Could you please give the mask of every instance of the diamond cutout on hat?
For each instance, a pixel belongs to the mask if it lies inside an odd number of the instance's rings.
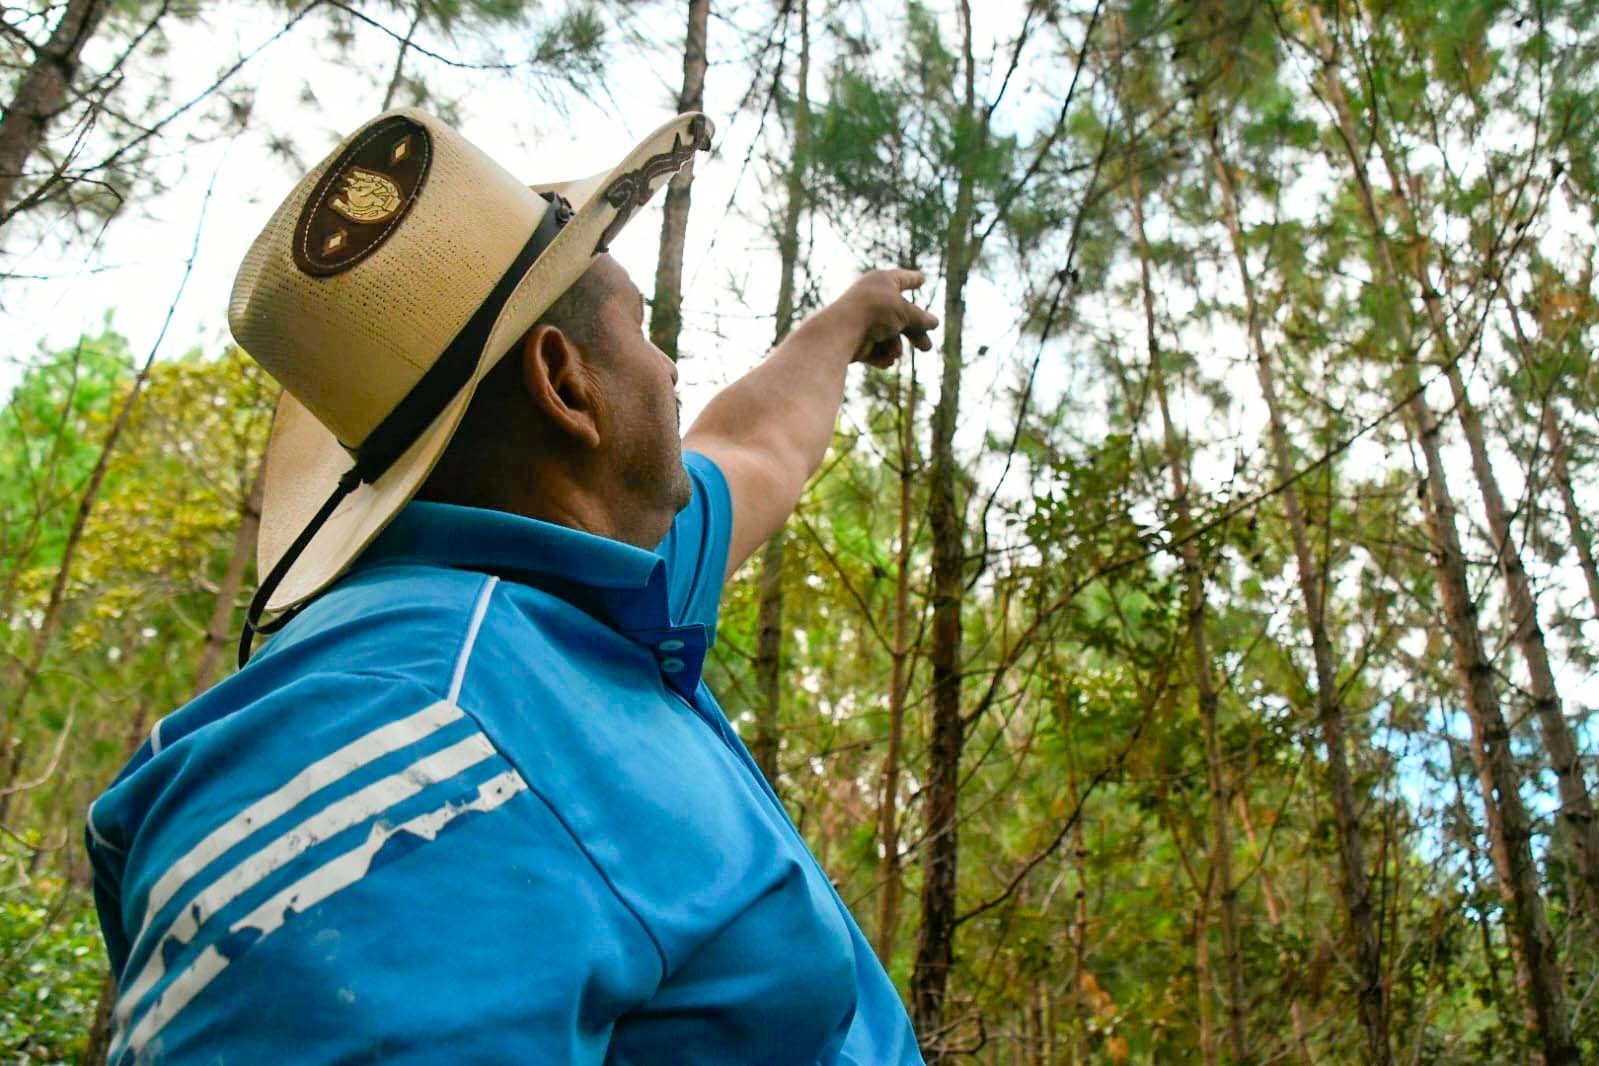
[[[340,229],[333,232],[324,242],[322,249],[324,255],[334,253],[345,244],[348,237],[347,231]]]
[[[407,157],[410,152],[411,138],[407,135],[394,145],[390,153],[390,159],[391,163],[398,163]]]

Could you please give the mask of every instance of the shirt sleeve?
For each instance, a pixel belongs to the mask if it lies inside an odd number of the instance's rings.
[[[112,1063],[162,1061],[430,1063],[440,1059],[479,1063],[552,1062],[601,1066],[617,1019],[654,989],[662,974],[658,948],[547,803],[487,737],[469,710],[378,678],[319,678],[284,688],[285,700],[347,709],[326,727],[327,743],[273,735],[302,715],[254,714],[262,735],[212,736],[206,744],[167,752],[180,766],[140,835],[151,842],[129,848],[127,877],[134,926],[115,1019]],[[273,771],[248,785],[235,754],[245,749]],[[168,835],[183,836],[184,843],[162,847]]]
[[[669,608],[674,625],[704,624],[708,636],[714,637],[732,530],[732,505],[727,483],[719,467],[708,456],[688,451],[682,456],[694,490],[690,502],[677,516],[669,532],[656,551],[666,562],[669,585]]]

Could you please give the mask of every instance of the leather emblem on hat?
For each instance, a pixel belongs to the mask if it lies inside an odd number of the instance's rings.
[[[365,223],[381,222],[393,215],[401,207],[402,199],[398,186],[381,174],[352,166],[341,175],[342,191],[329,202],[333,210],[352,222]]]
[[[685,144],[680,134],[674,134],[673,145],[667,151],[650,156],[636,169],[620,175],[602,193],[603,199],[618,211],[600,236],[594,251],[595,255],[606,252],[613,238],[637,209],[647,203],[661,179],[671,177],[693,158],[696,151],[709,151],[711,146],[709,124],[703,115],[697,115],[691,120],[688,131],[690,140]]]
[[[406,116],[392,116],[367,128],[341,152],[314,187],[301,212],[294,234],[293,257],[299,269],[314,276],[329,276],[351,268],[373,252],[395,232],[425,184],[431,160],[431,140],[426,128]]]

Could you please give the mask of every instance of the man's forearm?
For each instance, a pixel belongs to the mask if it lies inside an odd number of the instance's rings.
[[[893,269],[865,273],[837,300],[809,317],[754,369],[714,397],[685,438],[684,445],[712,457],[726,477],[733,510],[728,574],[784,523],[827,452],[841,404],[849,363],[862,357],[875,366],[889,366],[902,352],[900,336],[910,337],[912,345],[925,350],[932,346],[926,332],[937,325],[936,317],[906,300],[904,291],[923,284],[920,271]]]

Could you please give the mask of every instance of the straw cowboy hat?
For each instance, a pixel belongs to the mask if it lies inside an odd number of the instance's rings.
[[[249,249],[233,286],[228,317],[234,337],[284,388],[267,451],[258,558],[262,583],[250,607],[240,648],[242,666],[254,633],[272,631],[341,574],[419,489],[445,449],[482,377],[584,272],[638,208],[696,153],[709,148],[713,125],[700,113],[680,115],[647,136],[609,173],[586,181],[530,186],[516,179],[453,129],[421,110],[386,111],[356,131],[298,183]],[[259,621],[266,611],[280,616],[268,626]]]

